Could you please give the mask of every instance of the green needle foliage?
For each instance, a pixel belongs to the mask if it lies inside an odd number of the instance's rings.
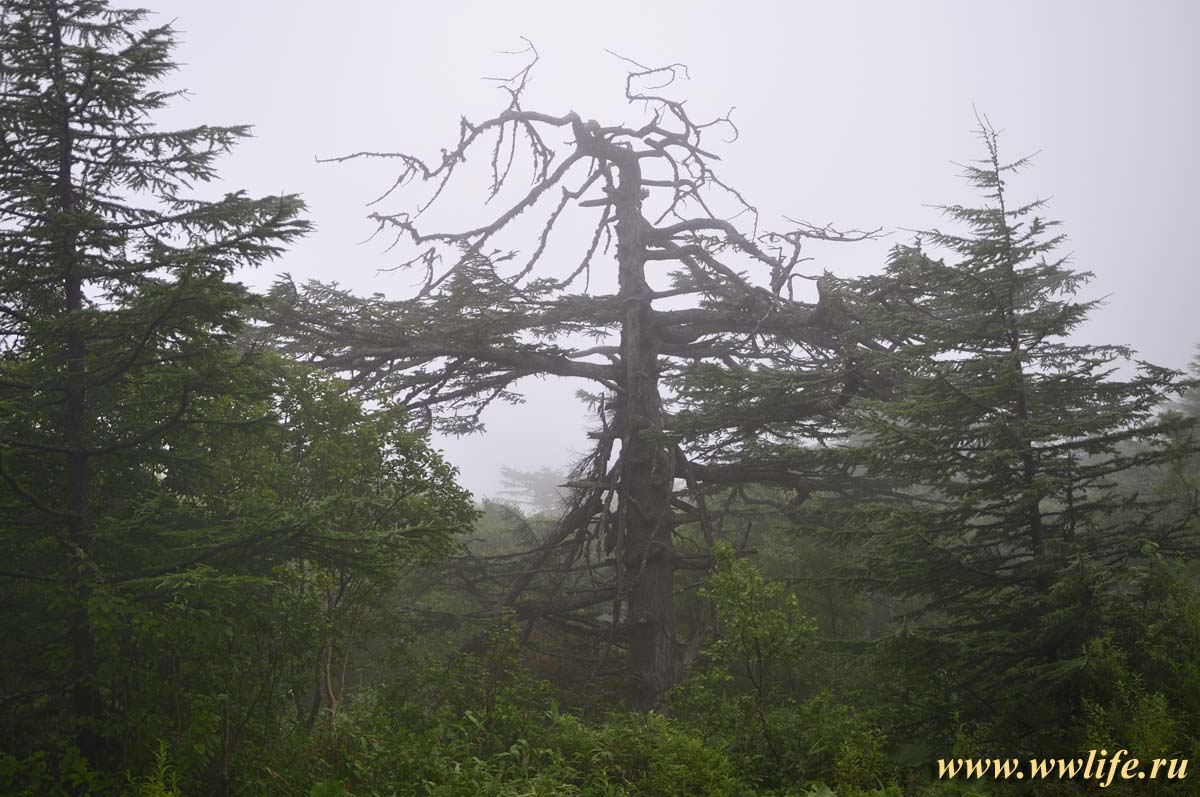
[[[255,353],[238,340],[255,300],[232,276],[275,257],[308,229],[296,196],[193,198],[190,193],[216,177],[215,160],[250,132],[246,126],[159,130],[152,117],[179,93],[156,88],[171,70],[172,28],[148,25],[145,11],[115,10],[97,0],[7,0],[0,4],[0,536],[2,551],[0,734],[16,756],[79,748],[56,760],[119,769],[151,754],[156,738],[171,738],[188,776],[226,782],[240,740],[280,721],[279,701],[290,694],[302,721],[337,703],[345,687],[350,646],[378,616],[383,593],[404,567],[450,549],[449,537],[474,515],[468,497],[423,437],[407,433],[403,411],[387,405],[370,414],[335,381]]]
[[[297,196],[191,195],[216,178],[215,160],[250,132],[246,126],[162,130],[153,118],[178,93],[156,88],[172,69],[173,29],[147,24],[147,11],[115,10],[96,0],[0,1],[0,554],[0,739],[0,786],[40,793],[72,783],[72,793],[113,793],[121,772],[163,767],[162,740],[188,794],[231,788],[244,755],[291,723],[305,729],[336,715],[348,687],[366,678],[403,635],[405,612],[390,591],[407,570],[451,550],[451,537],[475,516],[468,494],[454,483],[455,473],[407,424],[404,409],[379,400],[370,412],[339,381],[250,349],[243,335],[256,300],[235,278],[236,271],[270,261],[308,229]]]
[[[1175,414],[1159,415],[1167,398],[1180,390],[1179,373],[1132,360],[1127,347],[1074,344],[1069,338],[1097,303],[1073,298],[1090,275],[1072,270],[1054,253],[1064,238],[1040,215],[1043,202],[1012,205],[1006,182],[1028,162],[1002,163],[994,130],[984,121],[979,131],[987,156],[964,168],[964,177],[986,198],[982,207],[948,206],[941,209],[961,230],[922,232],[918,244],[895,247],[885,272],[855,284],[856,310],[867,335],[899,344],[871,361],[897,385],[889,400],[857,400],[847,417],[852,442],[837,454],[893,489],[818,510],[858,555],[857,577],[873,589],[906,600],[911,610],[887,652],[910,679],[905,699],[920,720],[948,730],[954,717],[991,722],[1007,740],[1027,740],[1077,711],[1087,646],[1113,620],[1107,609],[1125,594],[1124,566],[1152,549],[1164,555],[1194,552],[1194,532],[1166,500],[1139,486],[1189,450],[1191,422]],[[949,253],[950,261],[932,257],[925,243]]]
[[[67,688],[72,698],[62,725],[73,729],[86,758],[101,753],[106,701],[102,684],[104,649],[96,626],[100,586],[128,576],[131,562],[114,556],[113,542],[127,531],[112,520],[126,510],[148,476],[169,466],[171,433],[190,424],[228,421],[220,413],[222,398],[263,389],[251,361],[231,344],[250,300],[243,287],[229,279],[234,270],[271,259],[307,229],[296,196],[251,199],[238,192],[212,201],[186,196],[189,189],[215,178],[214,161],[250,131],[245,126],[158,130],[151,117],[178,93],[156,89],[157,82],[175,67],[169,56],[175,37],[169,26],[147,27],[143,11],[112,10],[99,0],[15,0],[0,4],[0,359],[0,506],[11,588],[5,612],[16,621],[34,606],[40,615],[18,623],[7,639],[29,643],[11,652],[30,665],[32,680],[4,686],[6,716],[31,702],[48,711],[55,707],[46,696]]]

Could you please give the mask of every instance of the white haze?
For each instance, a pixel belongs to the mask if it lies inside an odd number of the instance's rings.
[[[365,149],[405,150],[433,158],[454,140],[460,115],[481,119],[503,106],[500,92],[480,77],[513,72],[519,62],[496,51],[521,48],[521,35],[535,42],[542,57],[525,105],[603,120],[636,121],[638,112],[621,98],[624,66],[605,51],[610,49],[649,64],[686,62],[693,78],[685,88],[694,116],[719,115],[734,105],[741,140],[721,149],[725,174],[773,223],[785,215],[850,227],[881,227],[898,232],[880,243],[822,250],[816,268],[847,276],[878,269],[890,244],[940,220],[930,205],[971,200],[952,162],[978,157],[973,105],[1003,130],[1002,146],[1010,159],[1039,151],[1034,167],[1012,188],[1020,198],[1052,197],[1049,216],[1063,220],[1074,267],[1096,272],[1087,296],[1109,298],[1079,335],[1088,342],[1130,343],[1148,361],[1183,368],[1200,338],[1193,311],[1199,271],[1192,234],[1200,169],[1195,145],[1200,94],[1200,3],[1181,2],[779,2],[542,3],[265,0],[161,0],[148,6],[183,32],[182,68],[171,82],[193,93],[162,120],[169,125],[251,123],[257,135],[221,164],[222,190],[302,193],[318,230],[283,259],[243,278],[263,288],[281,271],[401,298],[411,289],[416,275],[377,272],[401,259],[378,243],[358,245],[371,231],[363,205],[387,187],[395,176],[387,162],[319,166],[314,159]],[[527,379],[527,404],[487,412],[488,434],[440,442],[470,488],[483,496],[499,492],[499,467],[561,467],[587,445],[573,384]],[[462,207],[463,220],[480,218],[469,202]],[[404,193],[389,208],[406,208]]]

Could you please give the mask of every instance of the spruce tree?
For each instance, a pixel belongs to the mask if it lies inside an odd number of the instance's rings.
[[[168,435],[190,424],[220,422],[227,395],[262,389],[252,364],[232,343],[251,298],[231,273],[270,258],[306,229],[296,196],[253,198],[235,192],[213,200],[187,197],[188,190],[215,178],[214,161],[250,131],[244,126],[161,130],[152,116],[180,93],[157,89],[158,81],[176,67],[169,57],[176,37],[169,26],[149,25],[146,11],[111,9],[104,0],[3,0],[0,7],[0,515],[5,555],[5,607],[14,655],[4,691],[5,713],[38,709],[72,729],[85,756],[96,757],[104,731],[103,653],[95,631],[106,609],[96,588],[128,576],[132,563],[113,554],[132,506],[131,490],[167,473],[172,453]],[[174,544],[202,548],[204,537]],[[70,693],[66,707],[57,698]]]
[[[871,588],[903,599],[910,610],[886,650],[906,677],[907,700],[919,718],[949,730],[955,717],[989,723],[994,733],[1010,740],[1051,729],[1080,707],[1079,682],[1087,661],[1085,646],[1105,629],[1105,601],[1121,599],[1123,566],[1152,549],[1165,555],[1190,549],[1189,529],[1152,493],[1135,486],[1188,448],[1188,420],[1162,412],[1166,398],[1180,390],[1179,373],[1135,360],[1127,347],[1078,343],[1071,336],[1098,303],[1075,298],[1091,274],[1074,270],[1056,253],[1064,238],[1042,214],[1043,201],[1013,205],[1007,181],[1030,161],[1001,162],[995,132],[985,120],[978,128],[987,156],[964,167],[964,178],[985,197],[980,207],[953,205],[940,208],[959,230],[922,232],[914,245],[895,246],[884,274],[846,285],[864,339],[894,341],[894,348],[866,355],[874,372],[889,375],[896,387],[887,400],[861,398],[852,403],[847,422],[851,441],[836,456],[872,478],[871,495],[812,508],[860,555],[856,575]],[[926,246],[946,252],[948,259],[935,258]]]

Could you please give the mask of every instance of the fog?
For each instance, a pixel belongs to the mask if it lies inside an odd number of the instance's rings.
[[[732,112],[742,135],[720,149],[725,176],[772,222],[785,215],[847,227],[884,228],[892,236],[874,242],[821,250],[813,269],[847,276],[879,269],[889,245],[940,221],[933,205],[969,200],[954,164],[981,155],[973,130],[976,108],[1002,130],[1003,154],[1011,159],[1037,152],[1033,168],[1011,187],[1020,199],[1051,198],[1049,216],[1063,220],[1074,267],[1096,273],[1084,297],[1108,297],[1079,335],[1090,342],[1130,344],[1151,362],[1183,368],[1200,338],[1192,313],[1199,265],[1190,236],[1200,169],[1195,147],[1200,68],[1196,47],[1200,5],[1190,3],[1013,2],[989,5],[959,2],[781,3],[659,2],[651,13],[640,4],[317,2],[309,0],[209,0],[147,3],[183,32],[174,85],[192,92],[160,120],[166,125],[250,123],[257,135],[220,164],[221,191],[243,188],[252,194],[299,192],[318,230],[282,259],[242,279],[263,289],[282,271],[400,298],[412,291],[416,275],[380,271],[405,257],[371,241],[366,205],[395,179],[386,161],[320,165],[315,159],[362,150],[404,150],[431,158],[454,141],[460,116],[479,119],[500,109],[506,100],[487,76],[511,74],[522,62],[499,51],[520,49],[528,36],[542,55],[524,104],[556,114],[575,109],[585,118],[635,122],[639,112],[622,99],[625,66],[608,49],[650,65],[686,62],[692,79],[681,88],[696,118]],[[499,492],[498,468],[561,467],[586,446],[583,414],[568,383],[527,379],[524,406],[496,406],[485,415],[487,434],[439,441],[468,487],[481,496]],[[400,194],[388,207],[401,210],[412,196]],[[463,206],[464,223],[480,208]]]

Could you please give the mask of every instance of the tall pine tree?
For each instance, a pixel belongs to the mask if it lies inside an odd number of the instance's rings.
[[[948,732],[955,716],[990,723],[995,733],[1012,740],[1051,728],[1079,707],[1078,678],[1086,663],[1085,644],[1103,632],[1106,600],[1120,597],[1122,568],[1149,548],[1164,554],[1189,549],[1188,526],[1137,483],[1148,483],[1147,473],[1179,456],[1189,422],[1175,414],[1160,414],[1165,400],[1180,389],[1177,372],[1136,361],[1128,347],[1074,343],[1070,337],[1098,303],[1074,298],[1091,274],[1072,270],[1055,252],[1064,239],[1042,215],[1043,201],[1013,205],[1006,182],[1029,161],[1001,162],[994,129],[980,122],[986,157],[963,168],[965,179],[986,198],[980,207],[953,205],[940,208],[962,230],[921,232],[918,244],[894,248],[884,274],[857,281],[847,293],[867,339],[896,341],[891,351],[868,353],[872,368],[891,376],[896,387],[889,400],[858,399],[847,416],[852,442],[837,452],[875,480],[871,498],[813,506],[813,522],[830,523],[861,557],[857,574],[862,581],[913,606],[888,649],[911,679],[909,696],[922,719],[939,721]],[[932,257],[925,244],[948,253],[949,261]],[[886,496],[877,489],[881,481],[892,489]]]
[[[0,525],[5,556],[5,614],[30,620],[8,624],[28,643],[13,661],[3,696],[6,714],[32,707],[51,713],[62,707],[84,754],[94,758],[101,745],[106,699],[100,681],[102,653],[97,644],[98,586],[119,579],[131,564],[112,553],[124,519],[113,511],[149,470],[162,474],[172,453],[167,437],[182,426],[218,419],[225,394],[253,388],[249,363],[232,341],[250,298],[242,286],[229,280],[235,269],[264,262],[306,229],[296,196],[251,199],[238,192],[212,201],[185,197],[188,188],[214,179],[214,160],[250,131],[245,126],[157,130],[151,117],[178,94],[155,87],[175,66],[169,58],[175,35],[169,26],[148,26],[145,11],[112,9],[102,0],[4,0],[0,5]]]

